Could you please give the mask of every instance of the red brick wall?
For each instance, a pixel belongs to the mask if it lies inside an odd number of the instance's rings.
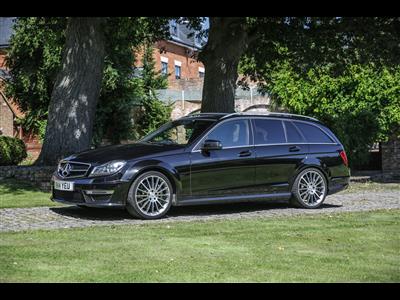
[[[168,80],[168,89],[181,89],[181,87],[178,80],[175,79],[175,60],[180,61],[181,63],[181,79],[199,79],[199,67],[204,68],[204,66],[202,63],[191,57],[190,49],[183,46],[178,45],[168,41],[160,41],[155,43],[153,55],[155,60],[155,66],[157,71],[161,71],[161,57],[165,57],[168,58],[168,71],[169,75]],[[141,67],[141,58],[142,56],[140,52],[137,56],[137,66]]]
[[[6,102],[3,96],[4,90],[3,82],[0,79],[0,135],[10,136],[14,136],[14,118],[12,110],[10,108]],[[5,59],[6,53],[4,50],[0,50],[0,68],[5,68]]]
[[[12,137],[14,133],[13,122],[13,114],[11,110],[5,101],[2,95],[0,93],[0,135],[10,136]]]
[[[5,68],[5,60],[6,52],[4,50],[0,50],[0,68]]]

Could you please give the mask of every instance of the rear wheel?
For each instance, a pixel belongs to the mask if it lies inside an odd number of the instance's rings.
[[[292,193],[291,204],[297,207],[308,208],[317,208],[322,205],[326,197],[327,193],[327,182],[323,173],[319,170],[315,168],[307,168],[298,174],[293,184],[292,189]]]
[[[173,191],[172,186],[168,178],[162,173],[155,171],[152,171],[141,174],[133,183],[129,191],[126,208],[131,215],[143,219],[156,219],[160,218],[166,214],[170,208],[172,203]]]

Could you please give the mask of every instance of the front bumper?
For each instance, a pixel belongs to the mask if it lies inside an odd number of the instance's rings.
[[[127,196],[130,184],[130,181],[124,181],[119,179],[109,180],[110,178],[105,177],[101,178],[84,178],[64,179],[54,174],[51,180],[51,200],[57,202],[65,204],[80,205],[94,207],[121,207],[125,206]],[[74,191],[62,191],[54,189],[54,180],[70,181],[74,183]]]

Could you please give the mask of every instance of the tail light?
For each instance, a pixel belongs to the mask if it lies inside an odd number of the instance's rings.
[[[343,161],[343,162],[346,166],[347,168],[348,166],[348,159],[345,151],[343,149],[341,152],[340,150],[340,155]]]

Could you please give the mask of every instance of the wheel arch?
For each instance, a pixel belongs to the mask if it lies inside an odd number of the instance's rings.
[[[131,176],[129,179],[131,186],[136,179],[136,178],[146,172],[152,171],[156,171],[161,173],[166,176],[169,180],[172,186],[174,195],[178,194],[181,190],[181,183],[179,174],[176,169],[169,165],[164,162],[156,160],[152,160],[148,161],[142,161],[134,165],[130,168],[129,172]]]
[[[289,191],[291,191],[296,178],[301,172],[307,169],[314,168],[320,170],[323,175],[326,181],[327,185],[327,192],[329,192],[330,178],[329,172],[329,168],[326,166],[324,166],[322,162],[318,160],[317,159],[308,161],[306,159],[300,163],[293,174],[290,179],[289,184]]]

